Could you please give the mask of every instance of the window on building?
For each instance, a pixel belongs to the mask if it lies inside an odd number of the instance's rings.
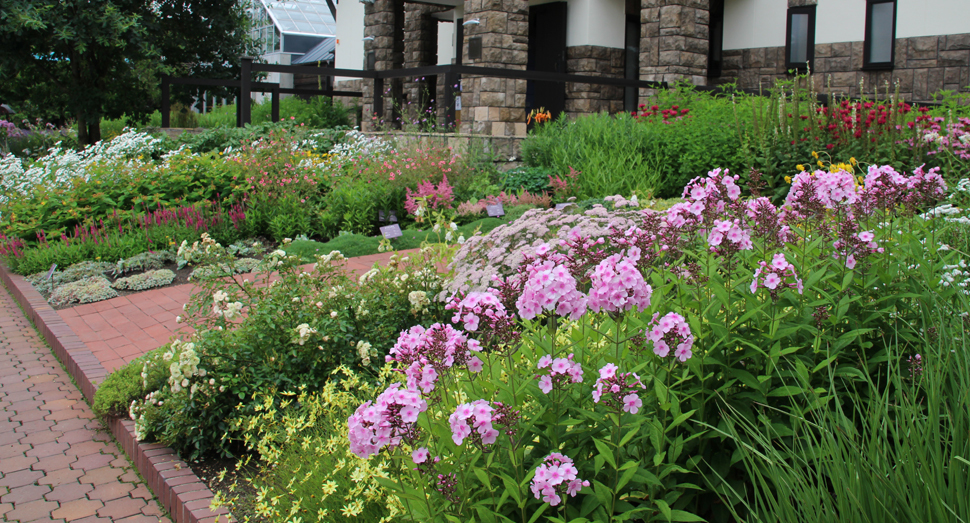
[[[809,6],[788,8],[788,17],[786,47],[786,69],[801,72],[807,71],[814,57],[815,21],[816,6]]]
[[[710,0],[710,9],[708,71],[707,76],[710,78],[717,78],[721,76],[723,63],[723,38],[724,0]]]
[[[863,69],[892,69],[894,61],[896,0],[867,0],[865,39]]]

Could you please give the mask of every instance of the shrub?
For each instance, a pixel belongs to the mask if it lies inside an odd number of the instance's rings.
[[[689,199],[662,213],[636,213],[599,235],[574,230],[558,241],[538,245],[519,270],[500,279],[485,291],[456,295],[449,305],[456,326],[437,324],[404,331],[389,354],[402,379],[359,408],[349,421],[349,448],[360,456],[395,460],[403,474],[386,482],[404,500],[412,518],[420,521],[495,520],[548,517],[551,521],[638,519],[645,521],[727,520],[734,508],[717,501],[753,479],[735,459],[739,448],[712,427],[722,427],[725,411],[771,428],[782,441],[806,429],[788,413],[817,411],[855,390],[864,406],[892,388],[882,379],[867,383],[864,375],[879,376],[918,346],[921,311],[941,309],[954,316],[967,306],[956,289],[941,283],[940,270],[962,254],[936,250],[936,235],[947,223],[916,214],[946,196],[939,172],[918,170],[909,177],[882,166],[871,170],[860,187],[852,173],[819,171],[797,175],[784,207],[776,207],[766,198],[742,199],[738,179],[719,170],[692,181],[684,192]],[[845,419],[847,430],[862,420]]]
[[[171,284],[175,280],[175,275],[172,271],[165,269],[153,270],[136,275],[119,279],[112,283],[111,287],[117,290],[124,290],[139,291]]]
[[[559,173],[548,168],[540,166],[534,167],[530,167],[524,166],[508,171],[502,175],[501,180],[503,189],[511,192],[520,191],[526,191],[535,194],[540,194],[551,190],[549,182],[551,176]]]
[[[132,402],[142,398],[151,391],[156,390],[164,384],[167,378],[166,368],[161,363],[162,356],[170,347],[166,344],[139,357],[113,372],[109,374],[101,384],[96,392],[92,408],[95,414],[102,417],[113,416],[127,416]]]
[[[74,282],[65,284],[55,288],[48,300],[52,305],[59,306],[75,303],[85,304],[113,298],[118,296],[117,292],[111,287],[111,283],[102,276],[90,276]]]

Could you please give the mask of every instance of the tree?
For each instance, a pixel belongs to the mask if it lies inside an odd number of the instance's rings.
[[[94,143],[100,139],[101,117],[116,118],[124,115],[142,122],[158,105],[158,88],[161,74],[229,79],[239,77],[239,56],[255,51],[249,32],[249,16],[240,0],[0,0],[0,99],[13,103],[24,102],[76,119],[80,143]]]

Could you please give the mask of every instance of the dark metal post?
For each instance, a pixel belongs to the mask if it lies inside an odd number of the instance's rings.
[[[272,122],[280,122],[280,89],[278,85],[272,89],[271,112],[271,118]]]
[[[379,120],[383,118],[383,111],[384,79],[379,77],[375,77],[374,82],[374,91],[373,108],[374,116],[377,116]]]
[[[443,96],[445,124],[446,129],[450,129],[455,127],[456,118],[455,99],[455,90],[454,86],[457,82],[457,76],[454,72],[449,72],[444,75],[444,98]]]
[[[248,56],[241,57],[241,73],[240,96],[239,104],[241,108],[241,126],[251,123],[251,94],[252,68],[253,58]]]
[[[161,108],[160,110],[162,119],[161,126],[163,128],[170,128],[170,90],[169,75],[162,75],[161,92]]]
[[[240,102],[241,99],[237,95],[235,104],[236,110],[236,127],[243,127],[242,120],[242,105]]]

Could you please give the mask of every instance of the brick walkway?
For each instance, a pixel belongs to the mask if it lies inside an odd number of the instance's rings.
[[[15,522],[75,521],[81,523],[108,521],[131,523],[168,521],[145,484],[141,482],[126,458],[97,419],[68,375],[28,321],[6,289],[0,285],[0,520]]]
[[[151,290],[90,304],[81,305],[58,311],[59,315],[100,361],[108,372],[113,371],[141,355],[168,342],[175,333],[186,328],[174,322],[177,316],[183,314],[182,308],[194,291],[195,285],[190,283]],[[393,253],[382,253],[347,259],[344,263],[347,270],[358,276],[372,268],[375,262],[385,265]],[[416,249],[397,253],[403,256],[414,253]]]

